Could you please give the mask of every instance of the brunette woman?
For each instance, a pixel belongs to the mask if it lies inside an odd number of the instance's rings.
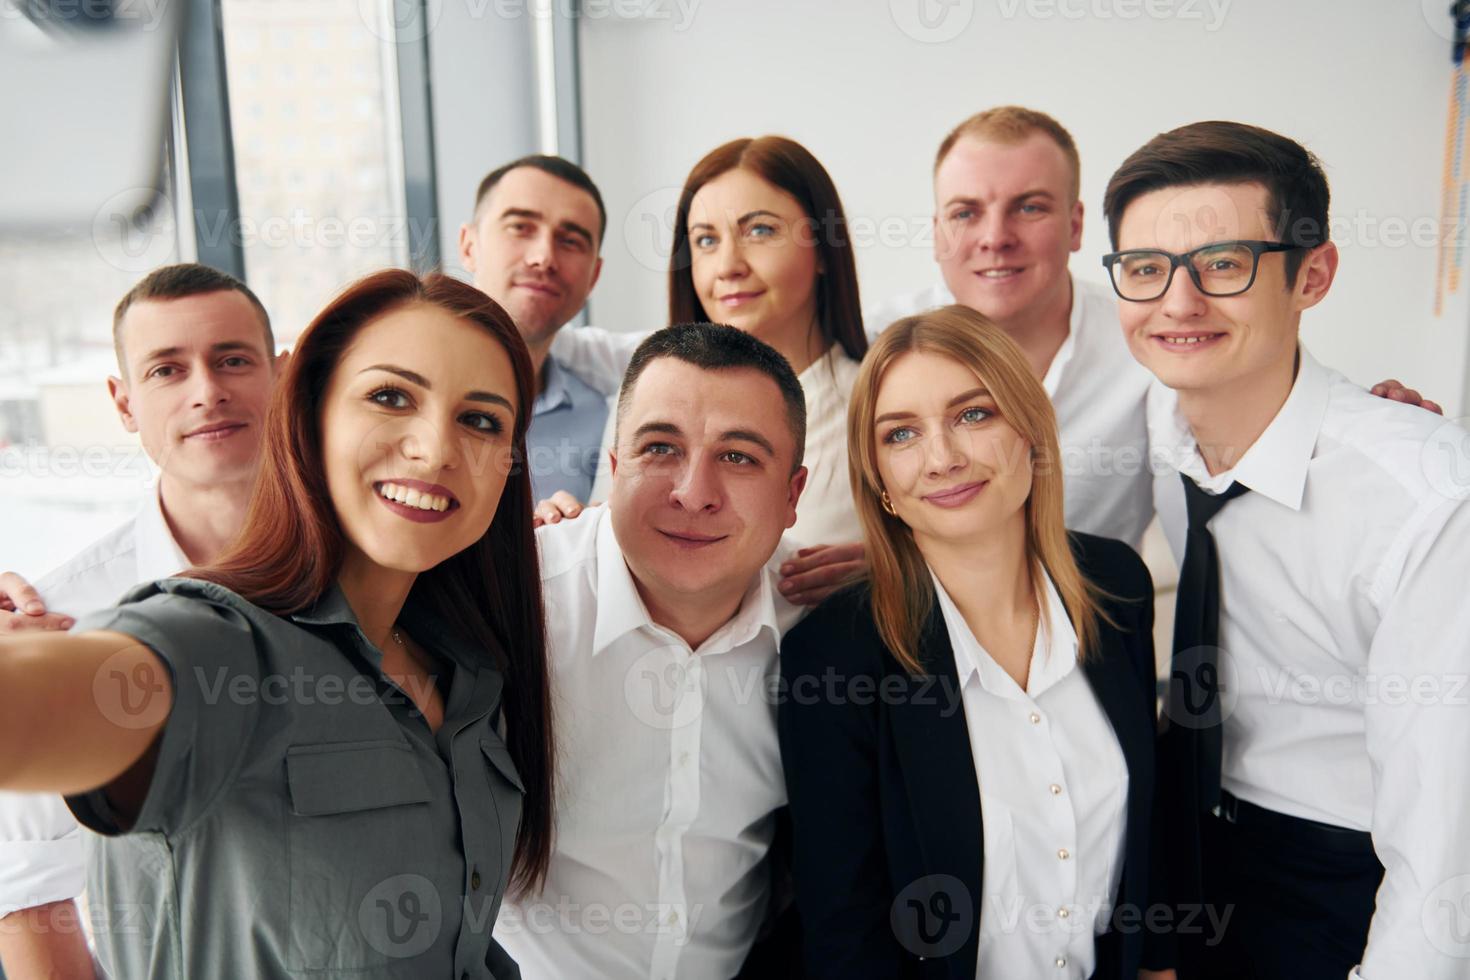
[[[261,472],[242,534],[214,564],[132,590],[116,608],[83,617],[71,634],[0,640],[0,683],[12,703],[0,720],[0,787],[65,793],[80,822],[101,834],[88,882],[102,967],[114,977],[514,977],[518,971],[489,935],[503,892],[536,886],[547,866],[551,834],[552,764],[543,623],[526,470],[519,466],[533,391],[528,354],[509,316],[479,291],[446,277],[387,270],[353,284],[308,326],[277,388],[267,420]]]
[[[839,978],[1137,977],[1145,953],[1140,918],[1149,905],[1155,673],[1151,639],[1152,587],[1143,562],[1123,543],[1065,531],[1056,427],[1050,402],[1018,347],[978,312],[953,306],[897,321],[875,343],[858,377],[849,414],[850,478],[870,562],[870,580],[833,596],[787,636],[780,651],[784,693],[778,724],[794,829],[795,880],[809,976]]]

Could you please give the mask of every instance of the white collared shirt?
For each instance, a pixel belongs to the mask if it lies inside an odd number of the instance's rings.
[[[1037,632],[1024,691],[979,643],[936,575],[932,578],[952,645],[981,800],[983,852],[977,979],[1005,976],[1088,978],[1095,968],[1095,936],[1106,932],[1123,867],[1129,773],[1118,740],[1079,663],[1077,636],[1049,576],[1045,577],[1044,616]]]
[[[0,792],[0,917],[20,909],[76,897],[83,890],[85,873],[84,836],[60,795]],[[157,493],[151,491],[135,516],[35,583],[49,611],[77,617],[112,605],[133,586],[176,574],[189,564],[169,531]]]
[[[1250,489],[1209,522],[1219,553],[1221,582],[1220,635],[1223,700],[1223,787],[1240,798],[1278,812],[1369,832],[1385,870],[1360,974],[1366,978],[1463,978],[1470,946],[1454,910],[1470,908],[1470,837],[1461,826],[1470,809],[1470,604],[1465,597],[1465,573],[1470,564],[1470,433],[1432,413],[1372,396],[1302,351],[1297,377],[1282,409],[1232,470],[1209,477],[1173,391],[1156,384],[1149,396],[1150,433],[1160,465],[1155,487],[1156,507],[1176,558],[1182,557],[1187,521],[1180,471],[1214,493],[1237,481]]]
[[[771,692],[779,675],[777,652],[780,637],[802,614],[775,591],[776,571],[790,549],[783,545],[750,586],[736,615],[696,649],[651,620],[621,553],[607,508],[598,506],[578,518],[538,529],[558,753],[555,849],[542,893],[515,903],[507,898],[494,932],[528,980],[569,980],[582,977],[731,978],[740,970],[766,911],[769,888],[765,858],[774,834],[774,812],[786,802]]]
[[[802,545],[835,544],[855,541],[862,537],[851,495],[847,446],[847,409],[860,367],[838,344],[833,344],[826,354],[797,375],[805,397],[807,428],[803,462],[809,473],[798,507],[798,521],[787,533]],[[594,327],[561,329],[553,342],[552,355],[608,398],[615,398],[632,354],[650,332],[620,333]],[[604,452],[590,500],[603,501],[610,495],[610,475]],[[615,414],[611,412],[604,435],[604,449],[613,445]]]
[[[1042,381],[1057,415],[1065,488],[1065,516],[1067,528],[1121,540],[1137,549],[1153,514],[1145,409],[1145,400],[1152,376],[1132,358],[1118,318],[1116,298],[1109,287],[1073,277],[1069,332]],[[873,338],[898,318],[956,302],[942,283],[923,291],[893,298],[863,317]]]

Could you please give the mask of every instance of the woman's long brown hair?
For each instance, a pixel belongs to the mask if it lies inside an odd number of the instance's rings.
[[[852,360],[861,361],[868,346],[862,318],[852,239],[838,193],[827,171],[804,146],[783,136],[737,139],[715,148],[696,164],[687,177],[677,204],[669,275],[670,323],[721,321],[703,308],[693,283],[688,220],[694,196],[705,184],[731,170],[746,169],[795,198],[803,209],[809,226],[803,231],[813,237],[823,271],[816,284],[816,316],[826,344],[838,343]]]
[[[320,435],[323,397],[334,370],[359,331],[371,320],[408,304],[429,304],[483,328],[505,348],[515,374],[518,406],[513,427],[514,466],[487,532],[476,543],[417,576],[408,598],[454,633],[485,652],[486,663],[505,673],[507,746],[526,787],[522,819],[517,832],[510,884],[517,894],[536,889],[543,882],[551,853],[554,763],[544,615],[524,441],[535,393],[530,356],[508,313],[477,289],[440,273],[421,278],[403,270],[385,270],[358,280],[333,300],[302,333],[275,391],[266,420],[260,469],[242,532],[221,557],[188,573],[219,584],[279,616],[309,608],[337,581],[346,541],[328,492]]]

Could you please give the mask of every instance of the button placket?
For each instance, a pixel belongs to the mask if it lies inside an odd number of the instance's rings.
[[[667,806],[664,820],[659,826],[656,841],[659,916],[652,960],[653,976],[673,975],[680,951],[687,940],[688,923],[683,911],[687,904],[684,884],[683,837],[698,815],[700,804],[700,749],[704,708],[705,682],[702,656],[691,654],[686,648],[674,651],[674,657],[683,659],[684,678],[677,722],[669,728],[669,759],[666,789]]]

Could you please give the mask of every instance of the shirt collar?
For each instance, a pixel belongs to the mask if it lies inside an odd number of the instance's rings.
[[[191,564],[173,537],[163,511],[160,479],[158,485],[140,508],[134,522],[135,550],[139,582],[148,582],[176,576]]]
[[[1167,409],[1157,423],[1160,438],[1156,445],[1165,452],[1171,464],[1210,493],[1223,492],[1234,481],[1292,510],[1301,509],[1308,469],[1326,413],[1330,387],[1328,371],[1299,344],[1299,363],[1290,393],[1275,417],[1232,469],[1212,476],[1208,473],[1186,419],[1178,407],[1177,392],[1162,396]]]
[[[418,599],[411,595],[398,617],[406,630],[421,646],[453,661],[458,666],[477,671],[493,660],[472,649],[470,644],[443,626],[439,618]],[[356,616],[339,585],[334,582],[310,607],[286,617],[299,625],[318,626],[345,626],[356,632],[374,665],[381,670],[381,651],[376,649],[363,632]]]
[[[1086,298],[1079,288],[1075,278],[1069,275],[1071,294],[1068,334],[1054,356],[1043,380],[1044,389],[1050,398],[1055,399],[1061,383],[1062,374],[1072,359],[1076,348],[1076,339],[1081,328]]]
[[[1025,692],[1032,700],[1066,677],[1077,665],[1078,642],[1074,628],[1049,575],[1043,572],[1043,612],[1035,640]],[[938,578],[931,569],[931,576],[953,649],[959,684],[962,688],[972,675],[977,675],[984,690],[999,696],[1015,695],[1015,682],[980,644]]]
[[[628,634],[644,629],[674,637],[673,633],[652,620],[639,593],[614,532],[610,507],[603,507],[597,518],[601,521],[596,538],[597,573],[594,632],[592,654],[597,655]],[[773,646],[779,643],[781,632],[777,617],[770,565],[759,570],[748,587],[736,613],[700,646],[699,653],[720,653],[751,641],[763,630],[769,630]]]
[[[543,375],[544,387],[534,400],[532,412],[533,418],[572,403],[571,394],[565,382],[561,369],[553,357],[548,356],[543,363]]]

